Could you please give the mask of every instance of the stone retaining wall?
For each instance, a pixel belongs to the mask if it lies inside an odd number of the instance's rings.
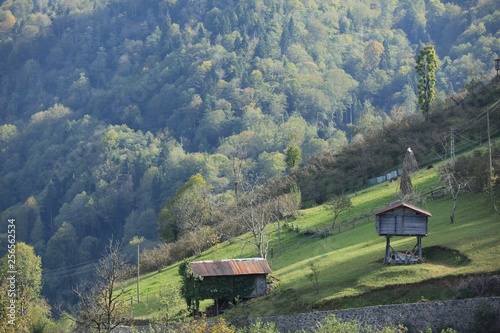
[[[363,324],[379,327],[385,326],[403,324],[407,327],[423,331],[430,327],[435,333],[444,328],[452,328],[461,333],[470,333],[476,323],[476,314],[481,304],[497,312],[497,322],[500,317],[500,297],[491,297],[487,298],[479,298],[456,300],[376,306],[344,310],[310,312],[291,315],[250,319],[251,321],[274,322],[281,333],[293,332],[300,330],[309,331],[314,328],[328,316],[333,314],[341,321],[355,320]]]

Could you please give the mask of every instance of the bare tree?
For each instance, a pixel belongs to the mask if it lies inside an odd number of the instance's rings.
[[[330,210],[334,215],[334,218],[332,224],[332,228],[334,228],[337,219],[340,214],[345,211],[353,207],[351,200],[347,196],[343,195],[339,195],[341,196],[336,196],[329,200],[326,204],[326,208]]]
[[[236,204],[236,220],[240,222],[244,230],[250,232],[253,239],[253,243],[259,252],[259,255],[263,258],[267,257],[269,239],[266,234],[266,226],[272,221],[276,219],[276,206],[274,197],[267,195],[262,189],[262,187],[255,184],[245,184],[245,190],[239,193],[239,200]]]
[[[79,300],[75,322],[79,327],[92,332],[110,332],[116,327],[125,323],[130,320],[130,312],[125,302],[120,298],[126,291],[118,288],[118,283],[126,278],[128,266],[124,258],[119,252],[120,244],[110,240],[110,244],[106,247],[104,255],[97,265],[96,269],[97,281],[88,282],[74,290]]]
[[[285,218],[285,219],[298,217],[297,216],[302,203],[301,198],[301,193],[300,189],[296,183],[294,178],[288,175],[283,175],[266,181],[263,185],[263,191],[270,197],[274,197],[276,202],[277,219]]]
[[[244,144],[239,146],[233,146],[227,147],[226,151],[222,153],[227,156],[230,161],[230,165],[228,171],[234,187],[234,192],[236,200],[238,200],[239,192],[243,182],[245,165],[246,164],[245,160],[247,155],[247,149]]]
[[[469,186],[474,179],[474,177],[461,173],[459,169],[458,171],[454,162],[446,162],[443,166],[439,168],[438,172],[441,182],[445,188],[445,191],[450,193],[452,197],[453,201],[453,207],[452,212],[450,216],[450,223],[454,223],[455,214],[457,207],[457,199],[460,192],[464,191],[469,189]]]

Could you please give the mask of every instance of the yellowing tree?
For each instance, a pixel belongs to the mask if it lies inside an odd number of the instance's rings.
[[[365,48],[364,53],[365,53],[365,57],[364,61],[365,63],[365,67],[369,70],[373,70],[377,68],[379,66],[383,52],[384,52],[384,47],[381,42],[375,41],[370,41]]]
[[[211,217],[211,198],[210,189],[206,181],[201,174],[196,174],[190,178],[188,182],[178,189],[173,199],[167,203],[158,216],[158,220],[161,230],[161,236],[166,240],[174,240],[186,233],[198,230],[204,226],[209,224]]]
[[[16,22],[16,19],[10,10],[8,10],[2,11],[4,10],[0,11],[0,31],[3,32],[8,32],[12,29]]]

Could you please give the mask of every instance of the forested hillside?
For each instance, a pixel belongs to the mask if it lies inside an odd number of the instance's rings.
[[[491,80],[500,41],[500,4],[496,0],[443,2],[439,0],[348,0],[260,0],[243,1],[221,0],[157,0],[71,1],[3,0],[0,6],[0,204],[2,233],[7,232],[6,219],[16,217],[18,240],[33,245],[42,262],[44,271],[44,293],[55,305],[73,299],[71,288],[61,292],[61,286],[71,286],[90,271],[83,264],[95,261],[110,237],[127,242],[136,235],[151,241],[179,239],[202,226],[211,228],[206,236],[211,242],[231,235],[225,218],[211,213],[224,205],[231,205],[232,196],[248,181],[255,183],[287,174],[295,174],[272,189],[289,201],[293,212],[297,193],[302,194],[302,201],[321,202],[333,194],[352,190],[365,180],[398,165],[407,145],[413,145],[418,158],[445,151],[442,142],[456,113],[432,114],[432,110],[449,108],[445,98],[467,87],[469,95],[493,92],[476,90],[474,83]],[[426,124],[418,115],[415,60],[420,48],[433,42],[439,59],[436,89],[438,95]],[[391,128],[393,135],[410,132],[406,139],[385,137],[386,146],[363,146],[365,142],[375,145],[376,130]],[[484,128],[474,123],[470,130],[473,141],[485,138]],[[460,117],[477,115],[478,108],[462,104]],[[179,207],[202,207],[182,216]],[[197,225],[181,225],[181,219],[198,221]],[[417,129],[434,131],[417,137]],[[291,213],[280,208],[281,216]],[[377,154],[383,158],[369,159]]]

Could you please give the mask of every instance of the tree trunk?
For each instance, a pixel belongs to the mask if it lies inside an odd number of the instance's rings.
[[[332,230],[334,227],[336,222],[337,216],[338,215],[335,215],[332,223]]]
[[[281,256],[281,226],[280,219],[278,219],[278,241],[279,253]]]
[[[453,224],[454,222],[455,212],[457,207],[456,200],[457,202],[457,198],[455,196],[453,199],[453,208],[452,213],[450,217],[450,223]]]

